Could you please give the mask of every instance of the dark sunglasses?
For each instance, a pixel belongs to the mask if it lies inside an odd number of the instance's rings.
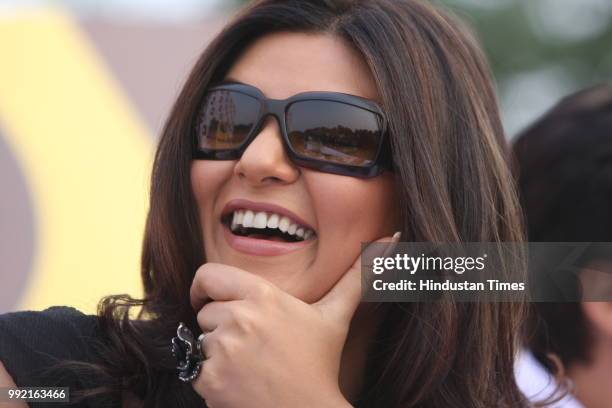
[[[194,159],[231,160],[238,159],[258,134],[266,116],[271,115],[278,121],[287,155],[295,164],[325,172],[356,177],[372,177],[380,174],[382,169],[392,169],[389,143],[386,134],[386,120],[382,110],[375,102],[357,96],[334,92],[304,92],[283,100],[267,98],[258,88],[245,84],[231,82],[211,87],[205,94],[196,124]]]

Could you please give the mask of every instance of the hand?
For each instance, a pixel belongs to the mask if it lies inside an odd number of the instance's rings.
[[[198,311],[197,320],[203,332],[209,332],[203,341],[203,348],[206,356],[200,374],[193,383],[195,391],[213,408],[238,407],[349,407],[339,388],[338,382],[341,355],[352,317],[361,297],[361,256],[325,296],[314,304],[308,304],[288,294],[263,278],[238,268],[222,264],[208,263],[201,266],[196,273],[190,292],[191,304]],[[394,246],[399,238],[397,233],[393,238],[382,239],[376,242],[389,242],[388,248]]]

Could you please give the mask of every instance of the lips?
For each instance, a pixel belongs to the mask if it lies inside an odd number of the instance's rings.
[[[236,250],[245,253],[255,255],[279,255],[300,249],[310,244],[317,238],[315,230],[301,218],[287,209],[273,204],[249,201],[244,199],[233,199],[226,204],[221,213],[221,220],[224,236],[229,245]]]

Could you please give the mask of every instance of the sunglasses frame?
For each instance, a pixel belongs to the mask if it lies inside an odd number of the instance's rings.
[[[204,149],[199,146],[200,123],[196,123],[195,129],[193,158],[209,160],[234,160],[239,159],[250,144],[260,132],[265,118],[270,115],[276,118],[281,131],[284,147],[290,159],[297,165],[329,173],[355,177],[366,178],[377,176],[385,169],[392,169],[390,145],[387,130],[387,120],[381,107],[376,103],[368,99],[345,93],[320,91],[299,93],[286,99],[274,99],[266,97],[261,90],[253,86],[237,82],[223,82],[209,88],[203,97],[201,104],[208,93],[217,90],[223,90],[241,93],[256,99],[259,103],[259,110],[254,125],[239,147],[231,149]],[[326,161],[317,159],[302,155],[294,151],[289,140],[286,121],[287,112],[292,103],[316,100],[331,101],[357,107],[378,115],[381,128],[381,136],[375,158],[369,166],[357,166]],[[203,106],[198,109],[198,119],[202,113]]]

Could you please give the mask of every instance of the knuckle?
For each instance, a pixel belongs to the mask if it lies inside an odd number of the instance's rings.
[[[237,342],[233,339],[231,335],[224,334],[218,333],[213,333],[217,335],[211,335],[206,338],[205,343],[205,347],[207,351],[211,356],[222,357],[223,359],[230,358],[236,353],[237,347]]]
[[[194,280],[196,279],[200,279],[203,273],[206,266],[206,264],[201,264],[197,269],[194,275]]]
[[[190,296],[194,296],[195,295],[203,289],[201,288],[205,288],[206,283],[206,279],[204,277],[204,270],[203,272],[204,265],[198,268],[191,283],[190,290]]]
[[[274,289],[271,284],[261,283],[263,284],[258,285],[254,292],[254,296],[256,300],[264,302],[268,302],[273,300],[276,293]]]
[[[235,341],[229,336],[225,336],[218,339],[217,348],[220,353],[226,357],[230,357],[234,356],[237,350],[237,345]]]
[[[207,278],[210,272],[210,264],[208,263],[204,263],[198,268],[194,277],[201,281],[205,281]]]
[[[241,331],[245,333],[249,333],[253,331],[255,324],[254,319],[250,313],[243,310],[235,312],[234,317],[234,322],[237,328]]]
[[[205,348],[211,352],[216,354],[216,350],[219,349],[219,345],[220,337],[221,337],[216,331],[206,336],[204,343]]]
[[[196,316],[197,321],[201,328],[209,327],[207,326],[212,316],[214,315],[216,306],[214,302],[209,303],[204,305],[198,312]]]
[[[206,327],[206,323],[207,315],[204,308],[203,308],[197,313],[196,317],[198,325],[202,328]]]

